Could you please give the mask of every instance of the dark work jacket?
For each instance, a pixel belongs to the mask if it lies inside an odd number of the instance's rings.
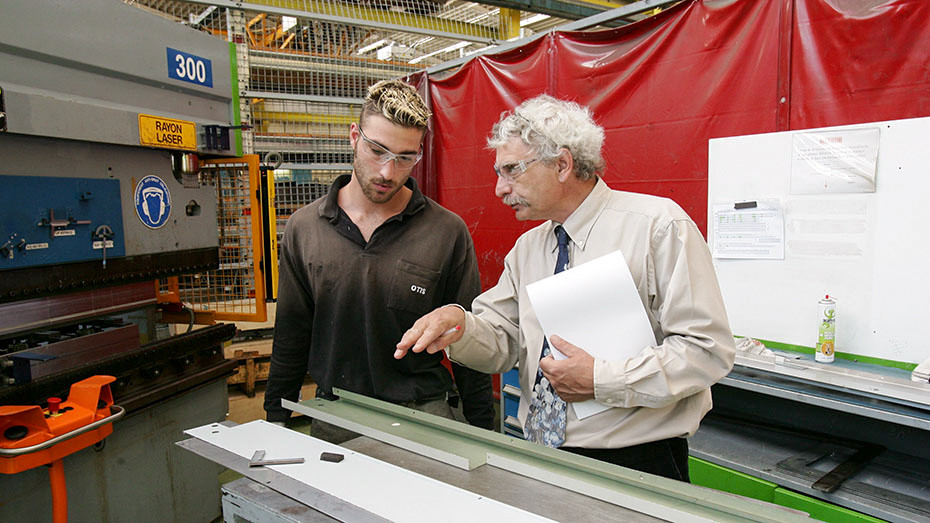
[[[264,404],[268,421],[285,421],[291,413],[280,406],[281,397],[295,402],[307,372],[318,385],[318,396],[331,398],[333,386],[393,403],[431,400],[445,396],[454,386],[448,371],[441,363],[444,354],[408,353],[401,361],[393,358],[396,344],[418,318],[443,304],[457,303],[469,308],[474,297],[481,291],[473,242],[462,219],[423,195],[412,177],[405,184],[414,192],[404,211],[377,227],[366,244],[359,229],[337,205],[338,190],[350,181],[350,175],[343,175],[334,182],[327,195],[296,211],[287,222],[280,250],[278,296],[271,363]],[[473,424],[492,429],[493,411],[490,376],[454,365],[465,416]]]

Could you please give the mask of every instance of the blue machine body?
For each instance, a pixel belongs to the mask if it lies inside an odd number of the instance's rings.
[[[21,268],[81,261],[102,260],[106,258],[125,256],[125,248],[119,180],[82,178],[19,176],[0,175],[0,186],[7,200],[16,204],[10,205],[0,214],[3,218],[0,224],[0,269]],[[105,255],[103,241],[107,241]]]

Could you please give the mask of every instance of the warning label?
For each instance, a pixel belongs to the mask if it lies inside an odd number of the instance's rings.
[[[175,149],[196,150],[197,146],[196,139],[196,124],[192,122],[148,115],[139,114],[139,122],[140,144],[146,146]]]

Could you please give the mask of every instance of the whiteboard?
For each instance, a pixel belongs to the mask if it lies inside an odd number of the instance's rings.
[[[837,299],[836,348],[838,352],[917,364],[930,356],[927,333],[930,329],[930,274],[930,117],[714,139],[709,141],[708,244],[714,246],[714,206],[746,201],[768,201],[780,206],[784,213],[784,259],[713,259],[734,334],[808,347],[815,346],[818,330],[818,300],[829,294]],[[794,134],[814,131],[866,129],[879,129],[877,161],[873,193],[791,194],[791,177]]]

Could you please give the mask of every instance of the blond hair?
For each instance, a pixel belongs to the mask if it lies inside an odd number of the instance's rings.
[[[360,118],[360,124],[370,114],[380,114],[393,123],[403,127],[411,127],[420,130],[426,130],[431,114],[420,94],[412,86],[400,80],[383,80],[369,87],[368,92],[362,107]]]

